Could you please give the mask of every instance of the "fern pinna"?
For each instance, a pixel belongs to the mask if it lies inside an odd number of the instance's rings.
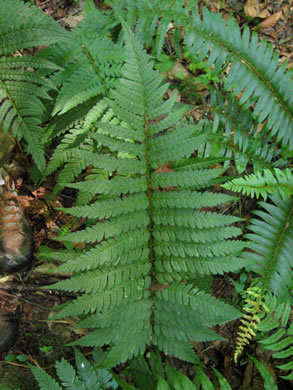
[[[91,166],[92,170],[85,180],[67,185],[80,191],[79,206],[63,210],[74,216],[89,217],[88,226],[83,230],[75,232],[63,237],[64,242],[76,242],[90,243],[86,250],[70,249],[51,254],[65,263],[58,270],[74,272],[72,277],[52,286],[57,289],[84,293],[62,308],[56,317],[79,316],[82,320],[79,326],[94,329],[76,343],[86,346],[110,345],[104,366],[112,366],[144,352],[147,345],[154,344],[167,354],[172,354],[186,361],[195,362],[196,358],[189,340],[211,340],[221,338],[207,327],[226,322],[239,317],[239,311],[197,288],[195,281],[200,275],[219,273],[240,268],[243,264],[238,257],[245,243],[235,239],[240,233],[240,229],[232,225],[240,219],[200,209],[232,201],[232,196],[200,191],[213,184],[215,178],[222,173],[223,169],[197,169],[193,153],[204,139],[198,127],[180,120],[187,109],[186,105],[176,106],[174,97],[164,102],[163,96],[169,86],[162,83],[162,76],[152,68],[152,63],[128,27],[124,25],[126,60],[118,88],[89,112],[90,116],[85,121],[85,126],[91,125],[92,130],[87,147],[76,149],[76,156],[84,156],[84,164]]]

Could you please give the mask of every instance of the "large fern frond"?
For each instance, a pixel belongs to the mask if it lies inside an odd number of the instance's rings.
[[[189,340],[211,340],[220,337],[206,327],[238,317],[238,311],[197,288],[196,281],[201,274],[219,272],[242,267],[245,261],[238,258],[245,244],[235,239],[241,231],[232,225],[240,219],[202,210],[200,205],[212,205],[233,201],[232,197],[201,191],[213,184],[216,177],[222,173],[222,169],[200,169],[191,164],[185,169],[176,168],[176,160],[188,158],[196,162],[192,156],[204,139],[196,126],[185,121],[179,122],[187,108],[183,105],[177,106],[174,98],[164,102],[163,97],[168,85],[162,83],[162,76],[153,70],[152,63],[128,27],[124,25],[126,59],[119,86],[103,101],[112,111],[108,121],[106,109],[104,120],[100,114],[94,115],[82,125],[89,129],[87,143],[89,147],[76,149],[91,167],[84,180],[73,183],[59,183],[79,190],[89,202],[67,210],[69,214],[91,218],[91,226],[63,237],[65,242],[91,242],[83,251],[67,250],[49,255],[63,261],[59,271],[71,270],[73,277],[52,286],[67,291],[84,293],[68,304],[57,314],[58,318],[73,315],[85,317],[80,325],[94,330],[77,342],[82,345],[101,346],[108,343],[111,347],[103,366],[111,366],[143,353],[146,345],[152,342],[164,352],[188,361],[197,361]],[[190,274],[186,272],[188,268],[192,270]]]

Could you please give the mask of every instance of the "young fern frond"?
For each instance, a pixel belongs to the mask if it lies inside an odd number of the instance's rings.
[[[0,121],[1,131],[10,132],[15,138],[20,139],[24,138],[27,144],[27,151],[33,156],[34,160],[40,171],[44,171],[45,165],[43,142],[43,131],[40,125],[43,112],[45,108],[42,101],[51,99],[46,90],[54,89],[54,86],[46,76],[53,72],[62,69],[48,60],[24,55],[10,57],[16,51],[38,45],[48,45],[67,38],[66,32],[56,23],[36,8],[17,0],[3,0],[0,4],[1,21],[5,21],[0,24],[0,100],[1,105],[0,112]],[[10,11],[13,6],[13,12]]]
[[[245,300],[245,305],[242,307],[245,312],[240,320],[242,324],[239,328],[239,330],[236,341],[236,346],[234,354],[234,361],[237,362],[239,356],[242,352],[245,346],[251,342],[252,338],[256,336],[256,334],[259,325],[264,314],[268,309],[264,302],[264,297],[263,292],[261,288],[256,286],[257,287],[249,287],[246,291],[247,298]]]
[[[188,158],[196,163],[193,153],[204,139],[196,126],[185,121],[179,122],[187,108],[183,105],[177,106],[174,98],[164,102],[163,97],[168,85],[162,83],[162,76],[153,70],[152,63],[128,27],[123,22],[126,41],[125,47],[126,57],[119,86],[103,102],[110,108],[112,115],[107,115],[110,109],[89,118],[86,143],[76,149],[78,156],[86,156],[86,165],[91,165],[91,169],[83,181],[72,183],[59,183],[79,190],[88,203],[66,210],[68,214],[91,218],[91,226],[63,237],[64,242],[91,242],[83,251],[65,250],[51,255],[63,261],[59,271],[71,270],[73,277],[49,287],[69,291],[83,292],[81,296],[69,303],[57,314],[58,318],[75,315],[85,318],[79,326],[94,329],[75,344],[94,346],[111,345],[103,366],[109,367],[143,353],[147,344],[154,343],[161,351],[195,363],[196,358],[189,340],[212,340],[220,337],[207,328],[238,317],[238,311],[197,288],[196,281],[203,274],[221,272],[242,267],[245,260],[238,258],[245,244],[235,239],[241,231],[232,225],[240,219],[201,210],[200,205],[212,205],[233,201],[232,197],[202,191],[212,184],[222,169],[198,169],[195,164],[185,169],[176,168],[179,159]],[[187,267],[194,269],[189,275],[186,271]]]
[[[286,170],[281,170],[276,168],[272,170],[266,169],[262,172],[260,172],[242,177],[237,178],[222,185],[223,188],[236,192],[240,192],[245,195],[258,198],[261,196],[266,200],[268,195],[279,194],[282,198],[284,200],[291,197],[293,194],[293,175],[291,171],[287,168]]]

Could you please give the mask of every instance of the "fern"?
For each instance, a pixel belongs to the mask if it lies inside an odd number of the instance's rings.
[[[181,31],[178,27],[188,20],[190,11],[195,7],[197,0],[192,0],[187,3],[181,0],[172,2],[165,0],[155,0],[151,2],[143,0],[123,0],[118,2],[114,0],[108,0],[107,3],[117,12],[123,16],[131,28],[135,28],[137,38],[143,43],[152,48],[155,55],[158,59],[161,53],[167,33],[172,25],[175,24],[176,28],[174,32],[174,42],[178,49],[178,53],[180,52],[179,47],[180,33]]]
[[[268,303],[269,311],[269,315],[259,324],[258,329],[261,334],[259,334],[258,341],[264,349],[269,350],[273,352],[272,357],[276,359],[291,359],[288,362],[275,366],[281,370],[290,370],[291,373],[287,375],[282,375],[281,377],[288,380],[292,380],[293,376],[292,371],[293,367],[292,357],[293,353],[293,324],[289,322],[291,309],[290,302],[279,304],[276,298],[272,297]],[[270,332],[270,335],[266,335]]]
[[[258,360],[251,356],[248,357],[254,362],[254,363],[256,367],[260,373],[264,381],[264,389],[267,390],[277,390],[278,388],[273,378],[269,372],[264,366],[263,364],[258,361]]]
[[[244,308],[248,313],[243,316],[234,357],[236,361],[246,344],[255,336],[262,317],[263,299],[267,293],[273,293],[279,303],[292,298],[293,282],[292,263],[290,249],[292,247],[293,231],[293,226],[292,199],[285,198],[283,201],[279,195],[276,195],[271,198],[274,204],[260,202],[260,205],[267,211],[255,211],[255,214],[263,219],[252,219],[249,229],[252,233],[246,234],[247,238],[251,240],[249,243],[250,252],[244,252],[243,258],[251,259],[254,265],[250,268],[260,275],[256,282],[258,285],[255,291],[248,290],[248,293],[254,294],[255,299],[249,300]]]
[[[210,131],[210,140],[201,149],[201,155],[206,158],[210,156],[225,156],[228,161],[224,162],[227,167],[229,163],[228,159],[234,159],[237,171],[241,173],[245,170],[248,164],[252,164],[254,172],[260,171],[264,168],[283,167],[287,162],[280,156],[281,151],[277,144],[272,142],[271,137],[266,135],[266,127],[263,127],[262,132],[258,132],[259,126],[259,122],[253,118],[252,112],[245,107],[241,106],[236,97],[229,95],[227,100],[218,90],[211,89],[211,105],[214,116],[213,121],[205,121],[204,126],[204,131]]]
[[[260,173],[253,174],[235,179],[224,184],[221,186],[227,189],[236,192],[240,192],[245,195],[249,195],[253,197],[259,198],[260,195],[266,200],[268,195],[279,193],[284,201],[288,197],[290,197],[293,193],[293,177],[292,173],[288,168],[283,171],[277,168],[272,171],[265,169],[262,174]]]
[[[44,389],[60,390],[64,389],[79,390],[93,390],[116,389],[118,385],[112,376],[111,372],[104,369],[99,370],[95,368],[99,354],[97,356],[97,351],[93,352],[94,361],[89,361],[75,348],[75,361],[77,368],[77,372],[71,364],[64,359],[57,361],[55,365],[57,376],[62,386],[62,388],[56,380],[40,368],[32,366],[30,367],[40,387],[40,390]]]
[[[290,71],[285,74],[287,64],[285,61],[278,69],[278,53],[273,51],[272,45],[264,40],[258,45],[258,38],[256,33],[251,34],[247,26],[241,34],[238,24],[230,18],[227,22],[218,14],[213,13],[204,8],[202,12],[203,16],[201,20],[199,13],[194,11],[192,15],[192,21],[187,26],[185,36],[185,43],[190,53],[197,53],[199,62],[208,54],[207,66],[214,65],[214,72],[218,71],[225,62],[231,62],[231,67],[228,73],[226,88],[232,90],[234,97],[243,92],[239,103],[247,108],[252,106],[253,116],[260,123],[265,122],[266,131],[270,138],[281,143],[284,148],[287,144],[293,150],[292,106],[293,101],[289,91],[292,90],[292,80]]]
[[[147,45],[151,45],[154,35],[156,40],[153,50],[158,58],[168,31],[168,40],[180,56],[179,42],[182,26],[185,25],[184,36],[185,49],[192,55],[196,54],[199,62],[207,57],[206,67],[213,67],[212,74],[217,74],[225,69],[231,63],[227,78],[224,82],[226,91],[233,92],[228,100],[228,104],[224,114],[219,110],[223,108],[224,100],[218,106],[215,125],[220,118],[225,124],[225,130],[227,134],[231,131],[231,124],[236,120],[235,144],[236,164],[241,172],[245,167],[249,157],[258,168],[270,168],[278,165],[275,161],[272,166],[268,166],[276,152],[271,144],[281,143],[283,148],[288,146],[291,151],[293,147],[293,135],[292,118],[293,114],[291,90],[293,86],[292,71],[285,73],[287,65],[286,61],[278,67],[279,58],[278,53],[273,51],[272,45],[264,40],[259,44],[257,34],[251,34],[247,26],[241,35],[240,29],[236,22],[231,19],[227,21],[218,14],[213,13],[204,8],[202,10],[202,19],[193,1],[188,3],[180,1],[172,2],[165,0],[151,2],[144,0],[137,1],[127,0],[119,2],[109,1],[111,6],[123,13],[129,24],[135,28],[138,37]],[[247,134],[254,136],[253,142],[258,142],[262,148],[257,148],[246,138]],[[212,107],[216,106],[220,95],[213,93],[212,98]],[[258,124],[262,124],[263,130],[260,136],[256,131]],[[240,100],[235,98],[242,93]],[[239,121],[234,117],[239,114]],[[169,31],[170,25],[174,27]]]
[[[43,131],[40,125],[43,112],[45,108],[42,101],[51,99],[46,90],[54,89],[54,85],[45,76],[61,68],[46,59],[40,59],[26,55],[14,56],[15,51],[39,45],[48,45],[66,38],[66,33],[56,23],[34,7],[30,7],[19,0],[2,0],[0,6],[1,19],[0,28],[0,98],[1,105],[0,114],[0,124],[5,134],[9,132],[19,140],[24,138],[27,144],[27,150],[33,157],[40,171],[44,171],[45,165],[43,142]],[[13,12],[10,11],[13,6]]]
[[[50,58],[57,64],[63,68],[60,72],[54,74],[51,80],[59,90],[54,107],[52,111],[52,115],[60,115],[66,113],[74,108],[78,106],[82,107],[84,103],[93,98],[97,99],[108,93],[109,89],[115,85],[115,80],[120,77],[122,61],[124,57],[122,47],[111,40],[107,34],[111,24],[111,20],[104,14],[93,6],[93,2],[87,1],[85,8],[85,16],[83,21],[77,26],[70,31],[71,41],[69,44],[55,45],[42,52],[41,57]],[[92,24],[95,19],[95,25]]]
[[[266,211],[255,211],[255,214],[262,219],[252,219],[249,228],[251,232],[245,236],[251,240],[248,247],[254,252],[245,252],[243,257],[252,259],[254,263],[253,270],[260,275],[260,284],[264,292],[268,291],[274,293],[280,301],[292,291],[293,287],[292,260],[290,249],[292,247],[293,229],[293,216],[292,199],[288,199],[282,200],[278,194],[271,197],[273,204],[262,202],[258,203]]]
[[[84,126],[91,122],[87,143],[93,147],[86,151],[78,148],[79,152],[90,157],[86,165],[94,163],[96,168],[83,181],[70,184],[64,183],[89,195],[90,203],[65,210],[69,214],[90,217],[96,224],[63,237],[64,242],[88,242],[94,244],[78,254],[66,250],[52,255],[66,261],[59,267],[60,271],[69,270],[75,272],[71,279],[57,283],[52,287],[67,291],[83,292],[83,294],[64,307],[56,317],[60,318],[72,315],[86,317],[79,325],[94,330],[78,341],[80,345],[99,346],[109,344],[111,348],[104,363],[105,367],[112,366],[144,352],[146,346],[152,342],[167,354],[171,354],[188,361],[195,361],[195,355],[188,340],[211,340],[219,337],[206,327],[238,317],[237,311],[200,290],[193,284],[199,274],[208,274],[241,267],[244,263],[237,256],[241,253],[244,243],[231,238],[240,234],[240,230],[229,225],[238,222],[238,218],[193,209],[202,204],[218,204],[224,201],[232,201],[232,197],[199,191],[208,187],[223,170],[190,168],[181,172],[172,167],[172,160],[191,156],[200,144],[197,127],[184,121],[177,125],[187,107],[176,107],[174,98],[164,103],[163,98],[167,85],[162,84],[162,77],[152,69],[152,63],[126,25],[123,30],[126,37],[126,62],[122,70],[122,77],[118,88],[102,101],[110,107],[115,116],[101,118],[101,114],[93,115],[88,123],[85,119]],[[189,275],[186,268],[194,269]]]
[[[245,312],[241,319],[241,327],[240,325],[236,341],[236,346],[234,354],[234,359],[236,363],[238,358],[238,357],[242,352],[245,346],[250,343],[252,339],[256,334],[258,327],[261,322],[261,318],[264,316],[264,312],[268,312],[269,310],[266,305],[264,301],[264,297],[262,289],[259,287],[251,287],[246,290],[247,297],[243,309]]]

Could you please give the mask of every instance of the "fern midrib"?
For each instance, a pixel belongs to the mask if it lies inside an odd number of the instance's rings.
[[[291,202],[291,207],[290,211],[286,215],[287,217],[285,221],[280,235],[279,234],[279,239],[274,247],[273,254],[271,257],[272,261],[269,261],[269,265],[264,271],[264,276],[262,277],[263,285],[263,291],[265,291],[266,290],[269,283],[272,275],[276,267],[276,265],[278,261],[278,254],[280,250],[281,244],[282,246],[284,236],[287,234],[287,231],[290,226],[290,219],[293,218],[293,206]]]
[[[235,49],[230,46],[226,45],[215,37],[215,35],[210,35],[201,30],[197,28],[191,24],[191,28],[195,30],[199,35],[203,36],[206,40],[214,42],[223,48],[236,59],[240,62],[246,64],[249,69],[253,71],[253,72],[265,85],[272,93],[280,105],[287,113],[289,115],[293,118],[293,108],[292,113],[286,102],[282,99],[282,95],[278,93],[278,92],[269,82],[265,80],[262,73],[259,73],[257,69],[254,67],[253,62],[251,62],[246,58],[239,55]]]
[[[150,272],[152,280],[153,281],[155,273],[155,265],[154,242],[153,229],[154,223],[153,218],[152,199],[153,191],[152,193],[151,178],[151,174],[152,170],[150,162],[150,153],[148,141],[149,134],[148,131],[148,120],[146,112],[144,118],[145,123],[144,132],[145,157],[146,165],[146,171],[147,189],[146,194],[149,202],[148,209],[148,213],[150,221],[149,220],[148,230],[150,234],[149,243],[149,260],[151,263],[151,267]],[[149,288],[151,300],[152,300],[152,305],[151,324],[154,324],[154,318],[155,296],[155,289],[152,288],[152,282]]]

